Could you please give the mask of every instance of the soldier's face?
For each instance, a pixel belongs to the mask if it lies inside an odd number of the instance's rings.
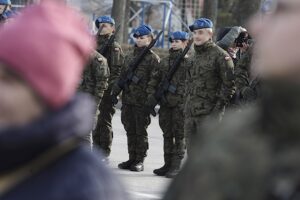
[[[98,34],[102,35],[106,35],[111,34],[114,32],[115,28],[112,24],[106,23],[102,23],[101,22],[100,27],[102,27],[102,29],[100,33]]]
[[[137,47],[145,47],[149,45],[151,41],[151,37],[149,36],[144,35],[146,36],[142,36],[135,38],[135,40]]]
[[[43,111],[43,107],[42,105],[29,86],[26,84],[15,75],[11,73],[4,69],[4,67],[0,64],[0,92],[1,90],[0,97],[0,128],[3,127],[15,125],[21,125],[29,122],[37,118],[42,115]]]
[[[176,50],[184,49],[186,45],[186,42],[185,42],[181,40],[172,40],[171,45],[171,49]]]
[[[300,74],[300,42],[299,38],[300,32],[300,0],[280,0],[275,11],[268,19],[263,22],[264,26],[262,27],[260,32],[257,36],[257,53],[259,57],[258,62],[255,69],[264,77],[271,77],[295,79],[299,80]]]
[[[193,37],[195,45],[199,46],[204,44],[212,38],[212,33],[211,29],[197,29],[199,30],[194,30],[193,33]]]

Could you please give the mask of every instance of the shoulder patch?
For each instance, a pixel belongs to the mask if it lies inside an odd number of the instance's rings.
[[[233,59],[229,56],[225,56],[225,60],[228,61]]]
[[[114,48],[114,51],[119,52],[121,50],[118,48]]]
[[[101,62],[103,62],[103,58],[99,57],[97,57],[97,60]]]

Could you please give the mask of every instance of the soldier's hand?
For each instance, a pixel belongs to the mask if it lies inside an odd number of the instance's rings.
[[[218,116],[223,114],[225,110],[225,104],[223,103],[224,102],[218,101],[212,111],[213,116],[214,115],[218,115]]]
[[[156,116],[155,107],[158,103],[156,99],[153,95],[149,95],[149,96],[146,101],[145,104],[145,110],[146,112],[152,114],[150,115]]]
[[[150,114],[155,117],[157,115],[155,109],[153,109],[153,108],[149,106],[145,106],[144,109],[145,113]]]
[[[145,105],[151,107],[155,107],[158,103],[156,99],[153,95],[149,95],[145,103]]]
[[[118,96],[121,92],[123,90],[117,85],[119,84],[113,84],[111,90],[111,94]]]
[[[118,96],[117,96],[113,94],[111,94],[112,104],[115,106],[118,102]]]
[[[115,83],[112,87],[111,92],[112,104],[115,105],[118,103],[118,96],[121,92],[122,91],[120,87],[116,84]]]

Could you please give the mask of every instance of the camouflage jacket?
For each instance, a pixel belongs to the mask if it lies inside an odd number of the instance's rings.
[[[181,64],[179,65],[177,70],[173,76],[171,81],[170,82],[172,85],[176,87],[176,91],[174,95],[170,92],[168,92],[165,97],[166,101],[166,102],[162,101],[160,104],[163,106],[171,107],[178,106],[182,106],[184,102],[185,98],[185,87],[186,75],[187,69],[189,69],[191,65],[191,63],[187,56],[181,62]],[[160,63],[154,70],[151,76],[151,79],[148,85],[148,90],[146,91],[150,94],[154,94],[160,83],[166,75],[175,61],[178,56],[182,53],[182,50],[176,51],[170,50],[169,56],[166,57],[162,59]]]
[[[235,81],[236,89],[241,92],[242,88],[249,86],[250,82],[250,70],[252,55],[252,48],[251,48],[246,51],[238,62],[235,68]]]
[[[169,189],[165,196],[164,200],[196,200],[200,199],[211,200],[222,200],[226,199],[235,200],[294,200],[299,199],[300,183],[300,162],[299,158],[300,150],[300,127],[299,123],[300,115],[299,109],[300,105],[300,85],[290,85],[283,82],[269,85],[260,104],[251,107],[241,112],[228,113],[221,123],[207,122],[204,128],[202,137],[196,138],[196,144],[186,164]]]
[[[153,70],[159,63],[159,58],[151,49],[150,51],[143,59],[135,71],[135,75],[139,78],[140,78],[140,81],[136,84],[132,82],[130,85],[128,90],[122,92],[122,103],[125,104],[139,106],[144,106],[145,102],[147,99],[148,95],[147,90],[149,80],[150,82],[150,77]],[[126,76],[126,72],[129,66],[128,65],[140,54],[143,49],[143,48],[134,47],[134,49],[132,50],[126,55],[124,65],[123,65],[121,73],[120,78]]]
[[[94,51],[82,75],[82,79],[81,83],[79,87],[80,90],[88,93],[95,97],[96,103],[100,103],[104,93],[108,86],[108,82],[109,74],[110,74],[106,59],[100,54],[96,51]]]
[[[124,61],[124,54],[123,52],[120,44],[116,42],[115,42],[110,46],[109,46],[107,51],[103,55],[107,60],[110,72],[110,75],[108,83],[109,87],[107,91],[108,92],[110,92],[111,87],[112,87],[119,76],[121,71],[121,67]],[[97,35],[97,51],[101,51],[99,50],[108,42],[109,36],[107,35]]]
[[[209,41],[201,46],[195,46],[195,52],[191,59],[192,61],[192,67],[188,70],[187,85],[186,84],[187,97],[185,107],[185,114],[187,117],[191,116],[193,117],[203,115],[207,115],[213,112],[220,112],[229,101],[234,93],[234,65],[230,56],[222,49],[211,41]]]

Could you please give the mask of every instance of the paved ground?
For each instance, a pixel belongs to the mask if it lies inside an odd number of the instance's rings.
[[[148,155],[145,161],[145,171],[141,172],[133,172],[125,170],[121,170],[117,168],[117,164],[128,159],[127,146],[126,134],[120,119],[120,110],[117,110],[113,120],[114,140],[113,139],[112,151],[110,159],[110,166],[114,171],[121,179],[127,190],[132,200],[152,200],[161,199],[163,194],[171,180],[163,177],[159,177],[154,175],[152,171],[156,168],[163,166],[163,140],[162,133],[159,127],[158,122],[158,118],[152,118],[151,124],[148,129],[149,139],[149,148]]]

